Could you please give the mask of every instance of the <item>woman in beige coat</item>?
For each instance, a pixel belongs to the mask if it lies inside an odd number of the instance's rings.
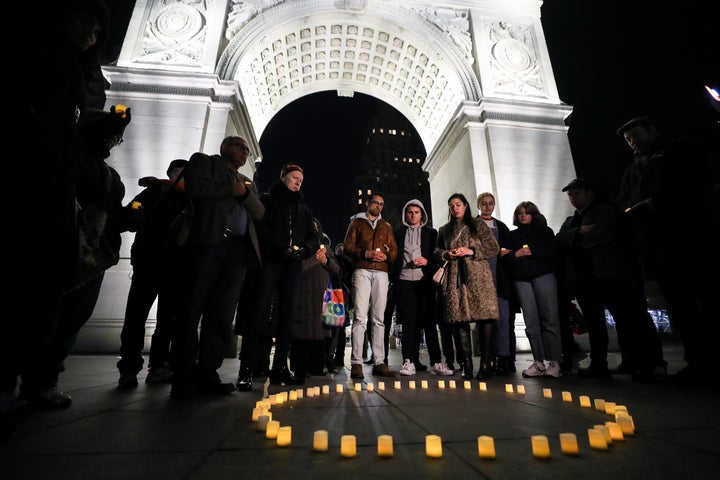
[[[447,263],[441,287],[444,299],[444,319],[453,326],[453,332],[458,355],[462,360],[462,379],[469,379],[473,377],[472,351],[470,337],[470,322],[477,322],[482,350],[481,355],[481,365],[476,379],[486,379],[491,377],[493,369],[492,360],[495,355],[493,346],[494,332],[499,314],[497,296],[488,259],[496,256],[499,251],[499,246],[488,226],[482,221],[474,218],[466,198],[463,194],[455,193],[448,198],[449,222],[439,229],[438,239],[434,255],[439,264]]]

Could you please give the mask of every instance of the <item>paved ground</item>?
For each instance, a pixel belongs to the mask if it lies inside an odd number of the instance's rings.
[[[709,377],[707,387],[679,387],[666,384],[637,384],[624,375],[607,380],[582,379],[570,374],[558,379],[543,378],[523,379],[519,371],[531,364],[530,356],[524,352],[518,359],[518,373],[486,382],[488,391],[481,391],[475,379],[467,390],[459,377],[438,377],[424,372],[413,377],[373,378],[367,365],[361,392],[356,392],[348,369],[337,375],[309,378],[303,398],[270,408],[274,419],[293,429],[290,447],[279,447],[258,430],[251,417],[255,402],[272,394],[300,387],[273,387],[258,381],[254,392],[218,397],[203,396],[188,400],[170,400],[169,386],[141,384],[135,391],[116,390],[115,356],[71,356],[61,377],[61,389],[71,394],[75,403],[67,410],[20,414],[10,419],[17,429],[13,438],[0,445],[0,479],[214,479],[371,478],[389,474],[392,478],[573,479],[720,479],[720,407],[716,380]],[[615,442],[605,451],[589,448],[587,429],[614,418],[593,408],[579,407],[580,395],[626,406],[636,426],[635,434]],[[483,435],[494,437],[497,459],[487,460],[478,457],[477,437]],[[544,435],[549,439],[550,459],[534,458],[530,442],[533,435]],[[576,433],[580,454],[570,456],[560,451],[559,433]],[[426,458],[425,437],[430,434],[441,436],[443,455],[440,459]],[[340,454],[340,437],[349,434],[357,436],[357,457],[344,459]],[[682,367],[681,351],[675,342],[664,342],[671,373]],[[395,451],[391,458],[377,457],[377,436],[391,434]],[[313,434],[320,429],[329,431],[329,451],[313,452]],[[221,373],[224,380],[234,382],[238,365],[236,359],[226,359]],[[328,385],[330,393],[307,398],[307,387]],[[399,370],[401,360],[399,350],[390,350],[390,366]],[[562,401],[562,392],[570,392],[572,402]],[[543,397],[543,389],[550,389],[553,398]],[[514,394],[505,392],[506,384],[513,385]],[[447,381],[444,389],[438,388],[439,379]],[[517,394],[517,386],[525,387],[525,394]],[[338,394],[336,384],[343,384],[343,392]],[[416,380],[416,389],[410,389],[410,380]],[[385,381],[385,390],[379,390],[379,381]],[[422,380],[428,381],[428,389],[421,388]],[[371,382],[375,392],[367,392]]]

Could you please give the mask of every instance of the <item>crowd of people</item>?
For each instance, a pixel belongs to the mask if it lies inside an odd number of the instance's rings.
[[[157,300],[157,324],[150,344],[147,383],[170,383],[172,399],[252,390],[260,377],[267,376],[272,385],[301,385],[309,375],[323,375],[344,366],[345,327],[325,328],[320,321],[323,298],[328,282],[345,287],[351,332],[350,379],[364,379],[367,344],[371,351],[370,375],[383,377],[412,376],[427,368],[420,362],[420,346],[425,339],[432,374],[482,380],[515,372],[514,314],[521,312],[534,361],[521,375],[556,378],[575,369],[568,355],[567,298],[575,299],[587,322],[591,363],[576,373],[588,379],[627,373],[640,382],[664,380],[667,374],[661,339],[648,312],[645,282],[656,281],[668,305],[672,328],[682,341],[687,366],[673,377],[680,382],[697,382],[709,371],[715,326],[710,320],[710,285],[703,274],[709,265],[705,250],[687,226],[702,224],[706,205],[718,195],[699,167],[686,166],[687,148],[661,136],[652,120],[643,116],[623,124],[617,132],[633,150],[634,161],[625,172],[617,202],[600,203],[589,180],[577,178],[563,188],[575,210],[555,234],[534,202],[525,200],[515,207],[511,229],[493,215],[496,199],[490,191],[477,195],[475,215],[464,193],[453,193],[447,200],[447,222],[436,230],[428,225],[429,217],[421,200],[409,199],[403,207],[403,225],[394,228],[382,217],[385,195],[375,190],[365,200],[365,210],[350,218],[345,238],[334,248],[301,192],[305,171],[297,163],[286,163],[269,191],[260,193],[252,180],[239,171],[253,154],[246,139],[233,134],[223,139],[215,156],[199,152],[168,163],[167,179],[141,178],[142,192],[124,205],[123,179],[104,161],[121,142],[132,111],[114,106],[107,111],[95,97],[93,50],[107,33],[107,13],[100,2],[78,1],[58,14],[58,73],[65,89],[36,89],[48,95],[19,104],[22,143],[35,145],[19,168],[44,169],[44,176],[21,171],[14,176],[17,187],[35,192],[16,220],[28,229],[43,225],[54,235],[33,235],[19,243],[10,301],[35,305],[33,322],[11,321],[0,350],[0,398],[3,413],[29,407],[39,409],[67,408],[73,400],[57,388],[59,375],[77,334],[93,312],[106,270],[119,261],[120,232],[136,232],[130,255],[133,272],[121,338],[118,388],[136,388],[143,365],[145,326],[152,305]],[[396,372],[387,363],[388,320],[395,310],[402,329],[402,364]],[[235,334],[242,338],[237,382],[223,382],[218,373]],[[622,360],[615,372],[609,369],[606,308],[614,317]],[[432,277],[441,264],[446,272],[438,285]],[[471,326],[476,327],[478,355],[474,355]],[[179,217],[191,220],[183,229]],[[472,357],[480,357],[476,371]]]

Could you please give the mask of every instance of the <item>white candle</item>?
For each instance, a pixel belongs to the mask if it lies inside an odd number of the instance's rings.
[[[415,389],[416,387],[416,382],[414,380],[410,380],[412,381],[409,381],[409,388],[411,389]]]
[[[271,418],[269,414],[265,413],[267,414],[260,415],[258,418],[257,425],[257,429],[260,431],[265,432],[267,428],[267,425]]]
[[[252,413],[252,421],[258,421],[259,416],[263,415],[265,413],[265,409],[261,407],[254,407]]]
[[[306,390],[306,394],[308,398],[310,398],[314,396],[314,391],[313,387],[308,387]]]
[[[613,415],[614,417],[615,411],[615,406],[616,406],[615,402],[605,402],[605,413],[609,415]]]
[[[445,381],[443,380],[438,380],[438,388],[440,389],[444,389],[445,387]]]
[[[293,390],[289,392],[289,400],[292,401],[296,401],[297,399],[297,391],[295,390]]]
[[[428,381],[426,380],[422,380],[421,383],[421,388],[423,389],[427,389],[428,387]]]
[[[302,399],[304,394],[304,390],[301,388],[300,388],[296,390],[297,396],[298,399]]]
[[[344,388],[342,384],[336,384],[336,393],[343,393]]]
[[[572,396],[571,392],[567,391],[563,391],[562,394],[562,400],[565,402],[572,402]]]
[[[397,389],[401,389],[401,382],[399,381],[395,381],[394,384],[394,388]]]
[[[505,391],[508,393],[512,393],[514,392],[514,388],[512,384],[505,384]]]
[[[607,450],[608,446],[603,432],[594,428],[587,429],[589,442],[590,447],[594,449]]]
[[[313,393],[315,396],[319,396],[321,393],[321,391],[320,386],[317,386],[313,387]]]
[[[279,428],[280,426],[279,421],[275,420],[270,420],[267,425],[266,432],[266,438],[271,439],[276,439],[278,434]]]
[[[545,435],[535,435],[531,437],[532,451],[534,456],[537,458],[550,458],[550,449],[548,439]]]
[[[328,451],[328,432],[325,430],[318,430],[314,432],[313,441],[313,449],[316,451]]]
[[[487,386],[486,382],[479,382],[479,389],[482,391],[487,391]]]
[[[478,444],[478,453],[480,458],[491,459],[496,458],[495,446],[493,437],[489,436],[479,436],[477,440]]]
[[[341,457],[351,458],[356,456],[356,437],[353,435],[341,435]]]
[[[378,456],[383,457],[393,457],[393,439],[391,435],[378,435],[377,450]]]
[[[277,441],[277,446],[281,447],[285,447],[291,445],[292,433],[292,426],[283,426],[279,428],[276,443]]]
[[[434,435],[426,435],[426,456],[430,458],[442,458],[442,441],[440,436]]]
[[[517,393],[523,395],[526,393],[524,385],[517,385]]]
[[[329,394],[330,390],[330,389],[329,385],[323,385],[322,388],[322,394]]]
[[[594,402],[595,409],[599,411],[605,411],[605,403],[604,399],[595,399]]]
[[[610,435],[613,441],[624,441],[624,436],[622,430],[618,422],[606,421],[605,424],[608,427]]]
[[[374,384],[372,383],[368,383],[366,388],[368,392],[373,392],[374,390]]]
[[[382,391],[383,390],[385,390],[385,383],[383,382],[378,382],[378,389]]]
[[[448,385],[450,389],[455,389],[456,387],[456,381],[454,380],[449,380]]]
[[[543,397],[546,398],[552,398],[552,390],[548,388],[544,388],[543,391]]]
[[[612,443],[612,438],[610,434],[609,428],[606,425],[602,424],[597,424],[599,425],[594,425],[593,428],[599,431],[604,435],[606,443],[609,445],[613,444]]]
[[[561,448],[562,453],[573,455],[577,455],[579,452],[578,444],[576,435],[573,433],[559,433]]]
[[[635,427],[631,416],[626,414],[621,414],[616,417],[616,422],[619,424],[624,435],[634,435],[635,431]]]
[[[360,392],[362,389],[362,384],[360,383],[355,383],[354,386],[354,391],[356,392]]]
[[[590,408],[591,406],[590,398],[589,396],[581,395],[579,398],[580,406],[584,408]]]
[[[465,389],[471,389],[471,382],[469,380],[465,380],[463,384]]]

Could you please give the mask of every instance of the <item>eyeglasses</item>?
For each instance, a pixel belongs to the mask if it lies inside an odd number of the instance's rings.
[[[370,203],[375,205],[382,206],[380,207],[384,206],[384,202],[379,201],[375,200],[371,200]]]

